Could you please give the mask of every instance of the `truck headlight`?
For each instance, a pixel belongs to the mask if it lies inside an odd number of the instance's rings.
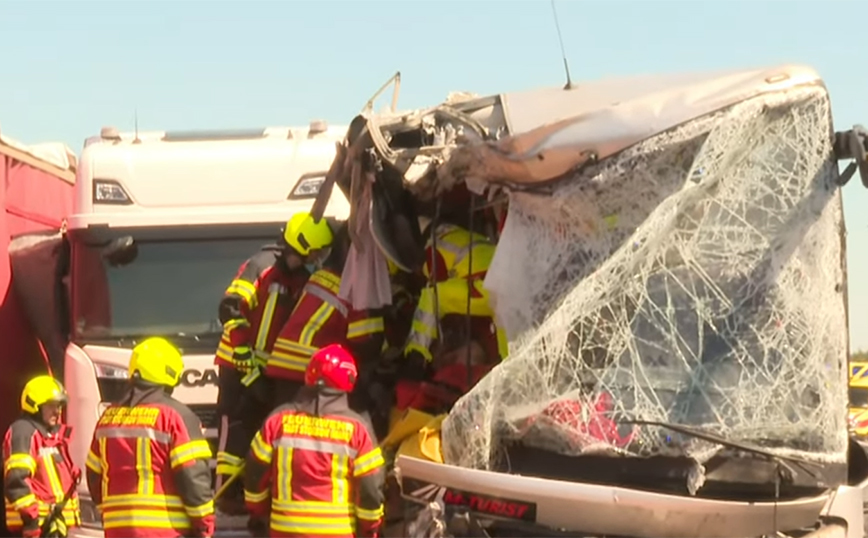
[[[287,198],[289,200],[308,199],[316,197],[325,180],[326,172],[303,174],[297,183],[290,193]]]
[[[100,400],[104,402],[115,402],[120,400],[127,391],[129,374],[126,368],[95,362],[94,367],[97,379],[97,382],[100,393]]]
[[[127,193],[117,181],[106,179],[95,179],[93,183],[93,203],[98,204],[128,205],[132,203]]]
[[[116,378],[126,379],[129,377],[128,370],[117,366],[100,363],[94,363],[94,367],[98,378],[109,378],[118,379]]]

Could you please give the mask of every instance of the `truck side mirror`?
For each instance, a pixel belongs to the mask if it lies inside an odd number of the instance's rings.
[[[132,236],[127,235],[111,240],[102,250],[102,257],[113,267],[119,267],[127,265],[136,259],[138,252],[137,245]]]

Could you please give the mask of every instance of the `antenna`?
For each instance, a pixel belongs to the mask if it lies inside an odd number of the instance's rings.
[[[565,90],[573,89],[573,85],[571,81],[570,72],[567,58],[562,37],[558,16],[555,5],[555,0],[551,0],[551,5],[555,23],[563,61],[567,81],[564,87]]]
[[[134,122],[135,134],[135,138],[133,142],[135,144],[141,143],[141,140],[139,139],[138,132],[138,124],[137,109],[138,108],[134,109]]]

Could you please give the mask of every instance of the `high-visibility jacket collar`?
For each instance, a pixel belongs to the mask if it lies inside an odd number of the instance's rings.
[[[429,252],[429,258],[435,258],[434,263],[429,259],[422,269],[426,277],[430,277],[432,269],[428,265],[438,265],[434,270],[438,276],[437,280],[441,280],[445,274],[450,278],[463,278],[485,271],[490,263],[492,253],[480,253],[478,247],[486,247],[491,250],[491,242],[483,235],[475,233],[451,224],[446,223],[436,226],[434,240],[429,239],[426,248]],[[461,265],[470,257],[471,245],[474,251],[473,268]],[[436,253],[430,251],[436,246]]]

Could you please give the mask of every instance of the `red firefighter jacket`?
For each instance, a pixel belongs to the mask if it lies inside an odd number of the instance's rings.
[[[335,390],[304,387],[299,393],[296,402],[279,407],[270,415],[256,435],[247,456],[244,480],[244,494],[247,507],[253,517],[263,518],[270,517],[270,537],[327,536],[337,538],[358,536],[377,537],[383,518],[384,460],[370,424],[349,408],[346,394]]]
[[[295,305],[309,274],[304,268],[291,271],[284,266],[279,247],[267,246],[243,264],[227,289],[220,304],[219,315],[224,331],[215,358],[215,365],[238,367],[232,356],[237,348],[247,347],[264,363],[270,353],[278,332],[287,320]]]
[[[417,382],[406,380],[400,380],[396,385],[395,392],[396,398],[395,407],[401,411],[411,408],[433,414],[448,412],[459,398],[468,392],[484,376],[492,369],[490,365],[475,365],[471,367],[469,377],[466,365],[460,364],[453,364],[438,369],[430,381],[424,382]]]
[[[209,462],[211,450],[202,433],[200,421],[189,408],[172,398],[160,387],[143,387],[135,386],[123,401],[108,408],[98,421],[86,463],[88,487],[94,501],[101,510],[106,538],[140,537],[172,538],[191,535],[191,531],[203,536],[212,536],[214,531],[214,513]]]
[[[372,311],[359,311],[352,309],[349,303],[338,297],[342,277],[330,269],[320,269],[310,277],[295,308],[278,335],[265,370],[266,376],[303,382],[305,370],[312,354],[318,349],[330,344],[340,344],[348,347],[360,363],[365,357],[378,354],[382,350],[384,329],[382,314]]]
[[[68,452],[68,440],[71,434],[71,427],[63,425],[52,433],[41,421],[26,415],[13,422],[6,432],[3,445],[4,463],[4,485],[7,529],[13,532],[19,532],[27,521],[33,526],[49,514],[50,506],[61,501],[79,473]],[[80,516],[78,498],[75,492],[61,513],[67,528],[80,526]]]

